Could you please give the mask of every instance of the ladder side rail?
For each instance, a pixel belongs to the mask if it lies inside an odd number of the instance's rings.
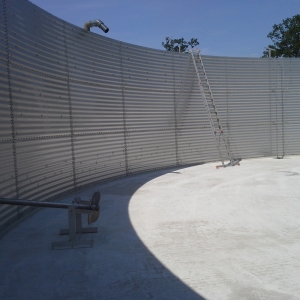
[[[205,77],[206,83],[208,87],[209,92],[213,106],[214,109],[217,116],[218,126],[221,133],[222,139],[225,145],[226,150],[228,155],[231,162],[233,162],[232,156],[230,151],[229,148],[226,137],[224,135],[224,131],[221,123],[220,120],[216,105],[214,102],[214,99],[208,79],[207,75],[203,62],[201,55],[200,50],[197,51],[203,72]]]
[[[212,131],[215,138],[215,140],[220,158],[223,166],[224,166],[224,161],[222,153],[217,139],[215,127],[213,122],[212,119],[211,113],[209,108],[204,90],[202,84],[200,76],[194,55],[194,54],[191,50],[191,54],[193,62],[196,72],[198,80],[198,83],[200,90],[201,95],[204,101],[205,106],[206,110],[209,120]]]
[[[214,125],[212,121],[211,115],[207,101],[203,87],[201,81],[200,75],[199,75],[197,67],[193,54],[192,55],[193,61],[196,72],[198,79],[198,83],[200,90],[201,95],[204,101],[205,106],[207,114],[208,114],[211,127],[213,131],[215,134]]]
[[[196,51],[198,52],[199,59],[201,64],[202,69],[203,67],[203,72],[205,77],[206,83],[208,87],[209,92],[213,106],[217,116],[218,116],[218,124],[219,128],[223,133],[223,130],[221,122],[219,122],[219,116],[216,105],[214,102],[214,98],[213,95],[208,79],[207,75],[203,62],[200,52],[200,50]]]

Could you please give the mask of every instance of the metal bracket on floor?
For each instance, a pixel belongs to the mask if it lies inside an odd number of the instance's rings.
[[[231,166],[236,166],[236,165],[240,166],[240,161],[243,159],[235,159],[237,160],[233,160],[231,161],[227,164],[216,166],[216,170],[217,169],[221,167],[225,167],[223,168]]]
[[[91,201],[80,200],[82,198],[75,198],[72,205],[68,206],[68,213],[69,229],[60,229],[60,235],[69,235],[69,241],[55,242],[52,243],[52,249],[56,249],[82,247],[93,247],[93,240],[80,240],[82,234],[87,233],[97,233],[98,231],[97,227],[92,227],[82,228],[82,214],[88,214],[88,224],[95,222],[98,218],[100,214],[100,209],[99,205],[100,199],[100,192],[95,192]],[[75,207],[79,205],[87,205],[93,207],[99,208],[98,210],[96,209],[92,210],[88,209],[77,208]]]
[[[83,228],[82,225],[82,214],[88,214],[88,224],[96,222],[100,214],[100,198],[101,196],[99,192],[95,192],[93,195],[92,200],[88,201],[81,200],[80,198],[76,198],[71,204],[67,203],[53,202],[47,202],[35,201],[20,199],[16,199],[0,198],[0,204],[18,205],[29,206],[42,207],[59,208],[68,209],[68,215],[69,229],[61,229],[60,234],[63,235],[68,234],[69,238],[68,241],[56,242],[52,242],[52,249],[72,248],[77,247],[93,247],[93,240],[80,240],[81,235],[84,233],[97,233],[97,227]]]

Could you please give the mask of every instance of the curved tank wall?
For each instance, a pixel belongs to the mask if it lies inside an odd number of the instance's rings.
[[[218,160],[217,151],[197,83],[197,79],[190,55],[156,50],[125,43],[86,31],[57,18],[25,0],[3,0],[0,15],[0,82],[1,90],[0,113],[1,118],[0,141],[0,193],[0,197],[48,200],[100,181],[163,167],[193,164]],[[204,63],[225,132],[228,137],[234,157],[239,158],[299,154],[300,137],[298,116],[300,112],[300,59],[288,59],[234,58],[203,56]],[[0,231],[29,211],[29,208],[0,205]]]

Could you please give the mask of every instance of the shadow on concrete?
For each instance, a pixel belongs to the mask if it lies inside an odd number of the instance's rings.
[[[138,237],[130,221],[128,210],[129,203],[132,196],[142,185],[155,178],[171,172],[180,175],[180,168],[171,168],[119,179],[98,185],[70,196],[67,200],[71,201],[76,195],[85,198],[98,189],[101,193],[101,214],[97,224],[99,233],[81,237],[81,239],[94,239],[94,248],[85,248],[61,250],[50,250],[51,241],[63,240],[67,238],[58,235],[59,227],[65,227],[67,223],[67,214],[65,210],[49,209],[44,209],[21,224],[6,235],[0,242],[0,267],[0,299],[59,299],[205,299],[190,288],[166,268],[149,250]]]

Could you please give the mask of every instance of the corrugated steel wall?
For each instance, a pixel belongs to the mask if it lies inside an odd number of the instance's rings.
[[[217,151],[197,83],[197,79],[192,61],[189,54],[173,53],[146,48],[117,41],[83,30],[53,16],[25,0],[3,0],[0,9],[0,79],[1,94],[0,109],[1,124],[0,133],[0,171],[0,197],[48,200],[100,181],[163,167],[192,164],[218,160]],[[300,107],[300,59],[273,59],[235,58],[203,56],[204,63],[223,126],[229,139],[230,147],[237,158],[299,154],[300,134],[298,130]],[[29,208],[0,205],[0,231],[27,212]]]

